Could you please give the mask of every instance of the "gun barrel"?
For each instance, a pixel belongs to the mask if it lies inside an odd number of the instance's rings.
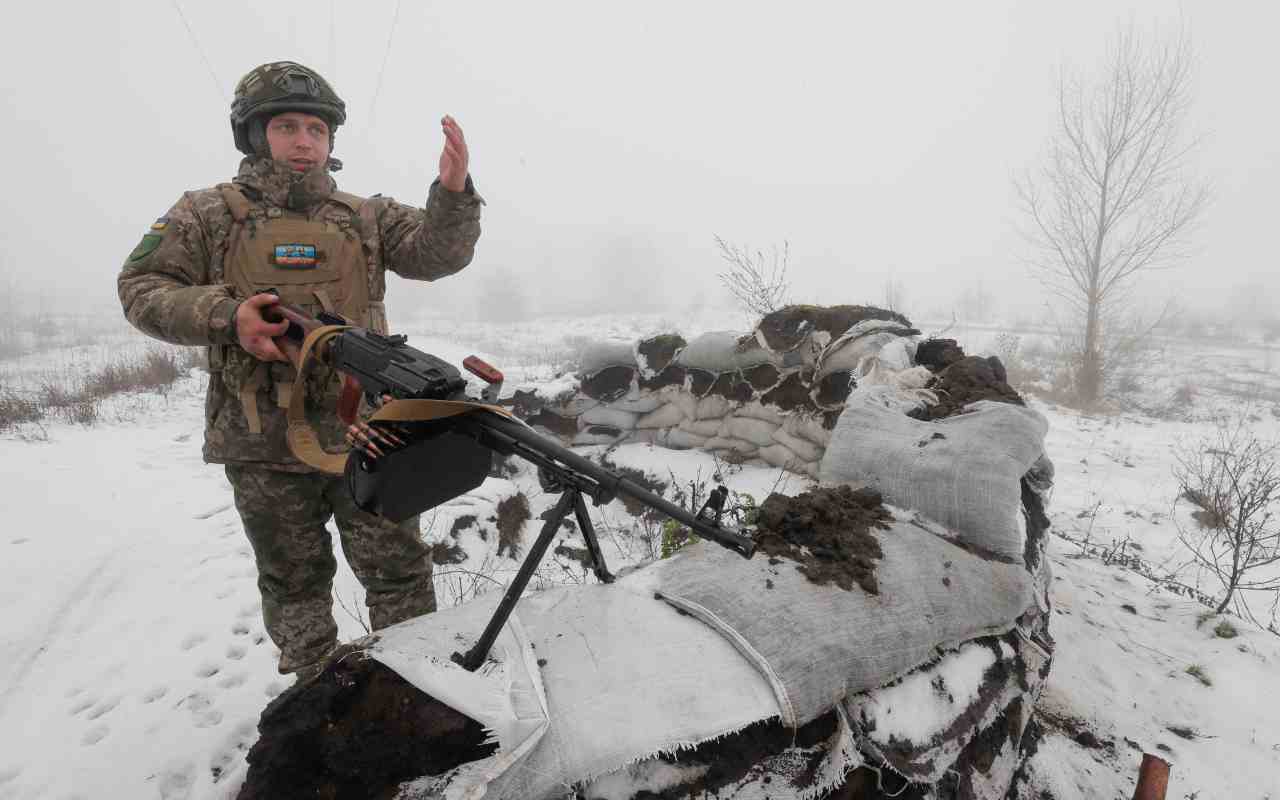
[[[694,531],[697,535],[711,540],[748,558],[754,553],[755,543],[748,537],[740,533],[720,527],[697,517],[692,513],[645,489],[634,482],[548,440],[523,424],[496,414],[474,413],[468,415],[474,424],[490,433],[515,441],[544,456],[562,464],[568,469],[589,478],[611,495],[624,494],[659,511]]]

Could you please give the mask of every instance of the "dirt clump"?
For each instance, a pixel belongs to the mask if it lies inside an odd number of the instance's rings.
[[[798,409],[812,409],[812,400],[810,394],[810,388],[801,372],[793,372],[761,397],[761,402],[767,405],[772,405],[784,411],[790,411]]]
[[[954,339],[928,339],[917,346],[915,357],[916,364],[924,366],[935,374],[964,358],[965,354],[963,350]]]
[[[883,507],[881,493],[869,488],[854,489],[846,485],[817,489],[792,497],[772,493],[760,507],[755,541],[759,550],[773,559],[786,559],[798,562],[798,569],[808,580],[819,585],[834,584],[847,591],[852,590],[854,583],[870,594],[879,594],[874,567],[883,554],[879,543],[871,532],[873,528],[886,529],[893,516]]]
[[[679,334],[672,333],[658,335],[644,340],[639,343],[637,349],[639,354],[644,357],[648,369],[655,373],[659,373],[668,367],[683,348],[687,345],[687,341]]]
[[[501,500],[497,505],[496,522],[499,538],[498,555],[502,556],[505,552],[513,558],[519,557],[523,525],[532,517],[527,498],[522,491],[517,493]]]
[[[444,565],[459,564],[465,562],[468,556],[467,551],[455,542],[446,542],[440,541],[433,543],[430,547],[431,558],[434,565]]]
[[[314,679],[296,684],[269,704],[259,722],[260,737],[248,754],[249,770],[237,800],[275,800],[286,797],[310,797],[346,800],[394,797],[400,783],[422,776],[442,774],[462,763],[487,756],[496,749],[496,743],[487,744],[482,726],[417,689],[391,670],[350,645],[340,649]]]
[[[781,374],[778,368],[772,364],[765,363],[744,369],[743,374],[746,381],[757,391],[766,391],[776,385]]]
[[[608,402],[618,399],[627,393],[636,374],[636,369],[628,366],[607,366],[582,379],[580,383],[580,389],[581,393],[593,399],[603,402]]]
[[[795,348],[813,331],[827,331],[834,340],[858,322],[872,319],[896,322],[908,329],[913,329],[909,320],[897,312],[872,306],[850,305],[829,306],[803,305],[791,305],[765,315],[758,324],[757,329],[770,349],[777,353],[787,352]]]
[[[988,357],[966,356],[942,370],[928,386],[939,396],[939,402],[912,416],[926,420],[937,420],[961,413],[968,404],[981,400],[990,400],[1017,405],[1026,405],[1021,397],[1007,382],[1007,374],[1002,363],[994,356]]]

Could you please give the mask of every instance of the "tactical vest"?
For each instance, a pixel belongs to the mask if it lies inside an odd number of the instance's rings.
[[[351,226],[342,226],[324,219],[309,219],[306,215],[275,208],[253,214],[254,206],[233,183],[218,186],[234,220],[224,261],[224,280],[234,287],[236,295],[243,299],[270,289],[277,289],[282,301],[301,307],[314,314],[322,310],[338,313],[357,324],[386,333],[387,327],[383,303],[369,299],[369,267],[360,238]],[[263,432],[255,397],[260,390],[274,390],[276,406],[287,409],[297,373],[290,364],[260,362],[234,345],[211,357],[229,389],[239,395],[250,434]],[[358,215],[366,199],[336,190],[329,198]]]

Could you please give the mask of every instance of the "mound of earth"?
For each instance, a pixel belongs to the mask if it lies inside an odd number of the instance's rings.
[[[826,331],[834,339],[859,322],[872,319],[896,322],[916,333],[908,319],[897,312],[872,306],[850,305],[829,306],[791,305],[768,314],[762,318],[757,328],[770,349],[779,353],[791,351],[813,331]]]
[[[928,386],[940,398],[938,403],[912,415],[923,420],[937,420],[961,413],[966,405],[981,400],[990,400],[1018,405],[1026,405],[1019,394],[1007,382],[1007,374],[1003,365],[997,357],[966,356],[944,368]]]
[[[884,555],[878,541],[871,533],[872,528],[886,529],[893,516],[883,507],[880,493],[869,488],[855,489],[843,484],[836,487],[817,489],[791,497],[772,493],[760,507],[755,538],[757,549],[769,556],[771,564],[782,558],[798,562],[798,569],[811,582],[821,585],[833,583],[848,592],[855,582],[869,594],[879,594],[874,565]]]
[[[418,690],[390,669],[350,646],[337,651],[318,676],[289,688],[267,706],[259,722],[260,737],[248,754],[249,770],[237,800],[277,800],[288,797],[325,798],[329,800],[363,800],[394,797],[400,783],[424,775],[441,774],[465,762],[488,756],[497,748],[496,743],[485,744],[486,735],[481,725]]]
[[[963,350],[954,339],[928,339],[917,346],[915,360],[917,364],[927,367],[930,371],[937,373],[964,358],[965,354]]]

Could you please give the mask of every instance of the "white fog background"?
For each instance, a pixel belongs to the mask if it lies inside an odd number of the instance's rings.
[[[1026,268],[1011,176],[1035,164],[1054,122],[1054,93],[1059,66],[1095,64],[1119,23],[1191,38],[1197,61],[1191,128],[1204,136],[1195,164],[1214,196],[1195,235],[1195,254],[1179,268],[1142,281],[1146,296],[1212,312],[1242,302],[1266,310],[1277,288],[1272,232],[1280,174],[1276,102],[1280,5],[1263,2],[1071,2],[890,3],[602,2],[498,3],[149,0],[117,2],[11,4],[0,34],[5,169],[0,289],[36,307],[59,303],[118,314],[114,281],[121,263],[150,223],[187,190],[230,179],[238,163],[227,120],[230,94],[239,76],[263,61],[294,59],[323,72],[348,103],[348,122],[336,135],[340,187],[361,194],[383,193],[420,206],[437,168],[442,113],[457,116],[470,140],[473,177],[487,204],[476,259],[462,274],[428,286],[395,280],[388,293],[393,315],[417,307],[473,315],[688,309],[732,302],[715,278],[722,267],[713,237],[762,249],[788,240],[795,300],[878,303],[891,279],[905,289],[907,314],[940,319],[956,309],[960,292],[982,287],[1007,322],[1044,316],[1046,297]],[[511,309],[480,309],[479,301],[504,295],[519,301]]]

